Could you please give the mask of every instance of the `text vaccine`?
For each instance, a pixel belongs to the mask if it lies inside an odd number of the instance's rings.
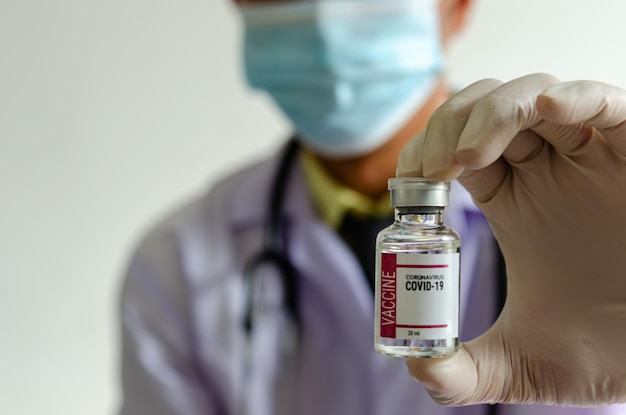
[[[401,357],[434,357],[450,355],[458,349],[459,337],[460,238],[458,234],[443,224],[443,212],[449,201],[450,183],[418,178],[391,178],[389,182],[391,204],[395,209],[395,223],[378,233],[376,255],[375,328],[375,349],[382,354]]]

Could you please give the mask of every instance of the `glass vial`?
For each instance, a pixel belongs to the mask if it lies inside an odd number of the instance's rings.
[[[375,331],[375,350],[381,354],[400,357],[440,357],[453,354],[459,347],[460,236],[442,223],[444,208],[448,206],[450,183],[418,178],[393,178],[388,181],[392,204],[395,209],[395,223],[378,233],[376,254]]]

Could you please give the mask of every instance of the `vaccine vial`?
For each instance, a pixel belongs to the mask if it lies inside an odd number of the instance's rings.
[[[419,178],[390,178],[389,185],[391,204],[395,209],[395,223],[378,233],[376,245],[375,350],[381,354],[400,357],[442,357],[455,353],[459,345],[459,313],[460,259],[461,240],[458,234],[443,224],[443,212],[449,201],[450,183]]]

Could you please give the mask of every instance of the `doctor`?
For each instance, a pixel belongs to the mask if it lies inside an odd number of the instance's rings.
[[[463,27],[471,0],[350,0],[265,2],[258,0],[239,4],[245,30],[244,54],[249,84],[268,93],[294,125],[295,138],[274,156],[234,174],[162,222],[146,235],[129,264],[122,295],[123,361],[123,400],[120,414],[183,415],[234,414],[371,415],[395,413],[484,415],[495,414],[608,414],[610,410],[480,405],[464,408],[449,408],[436,405],[418,383],[408,381],[405,361],[376,355],[373,348],[373,250],[375,233],[392,220],[386,188],[388,178],[394,176],[398,155],[409,139],[425,128],[429,115],[447,99],[449,89],[443,80],[445,44]],[[468,340],[485,331],[495,321],[502,299],[503,278],[497,247],[487,223],[466,192],[455,183],[446,222],[461,233],[464,242],[462,296],[462,339]]]

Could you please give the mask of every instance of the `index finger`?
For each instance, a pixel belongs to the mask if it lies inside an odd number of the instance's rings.
[[[471,84],[451,97],[432,114],[425,130],[411,140],[403,149],[398,159],[397,176],[408,176],[415,175],[446,180],[453,180],[462,173],[463,168],[456,159],[455,153],[459,137],[471,112],[472,108],[476,101],[503,83],[494,79],[485,79]]]
[[[583,123],[596,128],[616,151],[622,155],[626,155],[626,91],[615,86],[600,82],[592,81],[569,81],[550,86],[537,97],[536,106],[538,111],[544,119],[560,125],[570,125]]]
[[[529,128],[539,123],[542,119],[536,108],[537,96],[543,92],[549,86],[558,82],[556,78],[547,74],[532,74],[508,82],[499,87],[476,102],[460,137],[456,152],[457,160],[466,167],[472,169],[480,169],[489,165],[498,159],[515,136],[521,131]]]

